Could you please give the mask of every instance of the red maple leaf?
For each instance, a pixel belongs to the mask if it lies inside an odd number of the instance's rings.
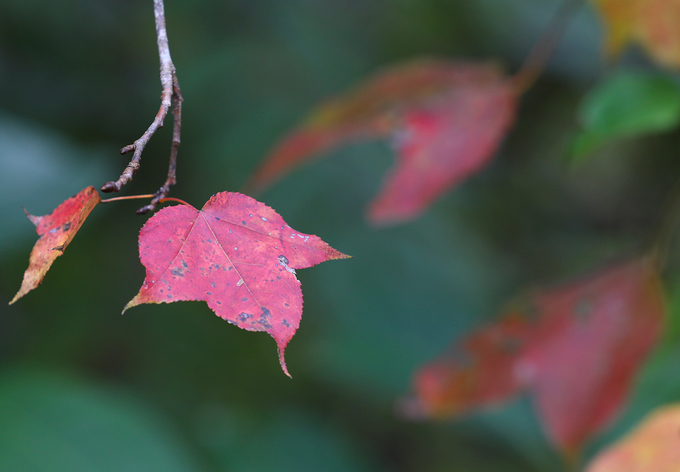
[[[415,377],[416,400],[408,404],[413,412],[437,417],[450,416],[485,405],[502,401],[523,390],[531,392],[538,413],[551,440],[568,455],[574,455],[585,441],[612,421],[622,407],[635,375],[658,340],[662,329],[665,307],[657,269],[647,258],[609,268],[583,281],[537,293],[525,311],[514,311],[490,327],[480,330],[458,344],[454,351],[420,370]]]
[[[382,190],[371,205],[367,216],[372,224],[391,224],[415,218],[438,197],[483,167],[492,158],[515,118],[519,92],[511,78],[507,78],[494,64],[422,60],[393,67],[376,75],[356,90],[320,106],[304,124],[278,143],[247,186],[259,191],[294,167],[321,153],[345,143],[374,138],[392,137],[397,153],[397,165],[388,174]]]
[[[295,275],[295,269],[307,268],[327,260],[350,257],[332,248],[316,236],[300,233],[292,228],[271,208],[247,196],[237,193],[224,192],[214,195],[200,211],[187,204],[164,208],[147,221],[139,234],[139,250],[141,262],[146,267],[146,277],[138,294],[128,303],[123,311],[140,304],[203,300],[220,317],[241,328],[252,331],[267,331],[277,343],[282,370],[289,376],[284,359],[285,348],[298,328],[302,313],[302,296],[301,285]]]
[[[25,272],[20,290],[9,303],[12,304],[24,295],[41,284],[47,272],[56,258],[62,254],[94,207],[101,201],[99,195],[94,187],[90,186],[62,203],[50,214],[43,216],[34,216],[26,212],[27,217],[33,222],[40,237],[32,249],[29,261],[29,266]]]

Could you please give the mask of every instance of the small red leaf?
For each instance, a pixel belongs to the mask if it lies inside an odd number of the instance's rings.
[[[505,400],[523,388],[532,393],[538,413],[551,440],[568,455],[575,454],[586,440],[609,424],[622,407],[635,375],[658,340],[662,327],[665,308],[657,270],[649,260],[642,259],[613,267],[584,280],[562,287],[537,293],[523,316],[514,312],[490,327],[479,331],[460,343],[456,351],[463,355],[447,356],[421,369],[415,379],[416,400],[410,403],[410,410],[433,416],[450,416],[470,409]]]
[[[267,159],[250,181],[249,188],[260,190],[295,167],[317,155],[345,143],[366,139],[392,137],[396,142],[398,152],[396,168],[388,175],[383,189],[369,209],[368,220],[375,224],[390,224],[415,218],[438,197],[481,168],[490,160],[515,119],[518,93],[511,80],[507,78],[492,64],[426,60],[399,65],[379,73],[355,90],[323,105],[313,112],[307,122],[277,144]]]
[[[421,369],[416,375],[415,384],[418,402],[409,404],[410,409],[409,414],[419,416],[445,417],[463,413],[472,409],[502,402],[521,390],[524,386],[524,380],[514,368],[518,361],[518,356],[522,354],[532,328],[526,317],[519,313],[513,312],[503,318],[497,323],[475,333],[435,361]]]
[[[202,300],[220,317],[241,328],[252,331],[266,331],[276,340],[282,369],[289,376],[284,359],[284,349],[298,328],[302,313],[302,293],[300,284],[295,275],[295,269],[307,268],[327,260],[350,257],[335,250],[316,236],[300,233],[288,226],[273,209],[247,196],[236,193],[223,192],[213,196],[200,211],[186,204],[164,208],[149,219],[140,232],[139,241],[140,260],[146,269],[146,277],[140,291],[126,306],[124,310],[139,304]]]
[[[90,186],[84,189],[74,196],[64,201],[50,214],[43,216],[34,216],[26,212],[28,218],[36,226],[36,230],[40,237],[32,249],[29,261],[29,266],[25,272],[21,288],[10,302],[11,305],[27,293],[41,284],[47,272],[56,258],[62,254],[94,207],[101,201],[99,195],[94,187]]]

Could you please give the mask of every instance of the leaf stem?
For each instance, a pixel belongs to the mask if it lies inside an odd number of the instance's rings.
[[[655,237],[652,244],[651,255],[657,266],[660,272],[664,269],[667,264],[676,227],[680,218],[680,179],[678,179],[671,190],[664,204],[661,214],[661,221],[658,226]]]
[[[522,65],[512,79],[518,94],[522,94],[532,86],[543,72],[555,51],[574,15],[583,2],[583,0],[563,0],[558,10],[530,52]]]
[[[183,200],[177,198],[171,197],[167,197],[159,200],[159,203],[164,203],[170,201],[172,201],[194,208],[193,205],[190,204]]]
[[[144,194],[142,195],[136,195],[126,196],[114,197],[106,199],[101,200],[100,203],[107,203],[124,200],[142,199],[149,198],[153,198],[155,194]]]

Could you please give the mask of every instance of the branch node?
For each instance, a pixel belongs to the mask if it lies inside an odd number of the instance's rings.
[[[120,150],[120,154],[123,155],[124,155],[135,150],[135,144],[131,144],[124,147]]]
[[[165,118],[172,107],[173,123],[173,134],[167,178],[164,184],[154,195],[149,205],[139,209],[137,213],[145,213],[154,210],[159,201],[167,196],[171,186],[175,184],[176,180],[175,174],[177,153],[180,139],[181,121],[181,104],[183,100],[180,91],[176,75],[176,70],[170,55],[165,21],[163,0],[154,0],[154,10],[160,65],[160,78],[162,87],[160,108],[151,124],[139,139],[121,149],[119,153],[123,155],[134,151],[133,157],[121,174],[117,181],[108,182],[101,187],[102,192],[117,192],[132,179],[139,167],[142,153],[151,138],[159,128],[163,127]]]
[[[120,188],[114,181],[110,181],[106,183],[101,187],[101,191],[106,193],[117,192],[121,189]]]

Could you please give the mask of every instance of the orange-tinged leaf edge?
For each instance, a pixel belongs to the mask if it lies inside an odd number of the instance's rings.
[[[47,272],[56,258],[62,254],[93,209],[101,200],[97,191],[93,186],[89,186],[60,204],[52,213],[42,216],[34,216],[25,211],[28,218],[36,227],[36,232],[41,236],[33,247],[29,260],[29,266],[24,273],[22,284],[18,292],[9,303],[11,305],[30,291],[38,287],[42,282]]]
[[[674,403],[659,407],[647,415],[630,433],[613,445],[597,455],[586,468],[586,472],[643,472],[647,471],[662,472],[674,472],[680,469],[680,415],[680,403]]]

